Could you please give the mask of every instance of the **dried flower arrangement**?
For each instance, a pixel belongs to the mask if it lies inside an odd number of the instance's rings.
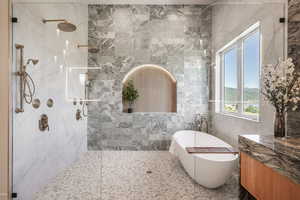
[[[300,73],[295,71],[295,66],[292,59],[288,58],[287,60],[279,60],[278,65],[267,65],[264,69],[263,78],[263,82],[264,86],[262,92],[264,96],[275,108],[276,112],[274,128],[275,137],[285,137],[285,121],[286,113],[291,110],[297,110],[300,102]]]

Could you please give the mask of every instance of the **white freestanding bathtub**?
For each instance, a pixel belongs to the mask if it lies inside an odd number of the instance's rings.
[[[238,155],[230,154],[190,154],[186,151],[186,147],[232,147],[220,139],[216,137],[202,132],[192,131],[188,131],[180,131],[175,133],[172,138],[172,142],[170,148],[170,152],[177,156],[186,171],[196,182],[205,187],[210,188],[216,188],[224,184],[228,178],[232,175]]]

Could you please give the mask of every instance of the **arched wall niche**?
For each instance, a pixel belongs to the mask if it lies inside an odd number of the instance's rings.
[[[177,112],[177,82],[173,75],[161,66],[149,64],[147,65],[142,65],[134,68],[126,74],[122,82],[124,88],[128,81],[132,80],[135,88],[137,89],[139,94],[139,98],[135,102],[133,106],[133,112]],[[128,103],[123,101],[123,112],[127,112],[128,108]]]

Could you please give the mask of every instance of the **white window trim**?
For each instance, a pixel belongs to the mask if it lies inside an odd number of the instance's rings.
[[[238,63],[242,63],[244,61],[239,59],[243,58],[243,45],[243,41],[254,33],[254,32],[259,31],[260,35],[260,59],[259,64],[260,62],[259,71],[259,92],[261,87],[260,79],[262,60],[262,40],[260,22],[258,22],[249,27],[249,28],[216,52],[216,69],[215,90],[216,100],[215,109],[216,113],[219,113],[228,116],[259,122],[260,121],[261,109],[260,111],[261,106],[260,104],[261,102],[259,97],[259,114],[254,116],[243,114],[243,101],[238,103],[238,112],[234,113],[235,112],[229,112],[224,110],[224,82],[224,74],[223,57],[224,53],[230,50],[235,47],[238,48]],[[244,83],[243,78],[243,72],[240,71],[243,70],[243,63],[242,67],[237,68],[238,77],[237,75],[238,87],[238,99],[242,100],[243,94],[243,87]]]

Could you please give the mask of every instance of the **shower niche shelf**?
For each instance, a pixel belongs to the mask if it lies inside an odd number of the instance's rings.
[[[139,96],[132,106],[134,112],[177,112],[177,96],[176,92],[177,88],[176,80],[170,72],[159,66],[153,65],[143,65],[133,69],[127,74],[123,80],[123,90],[129,81],[132,81],[133,84],[138,93]],[[128,112],[129,103],[123,99],[123,112]]]

